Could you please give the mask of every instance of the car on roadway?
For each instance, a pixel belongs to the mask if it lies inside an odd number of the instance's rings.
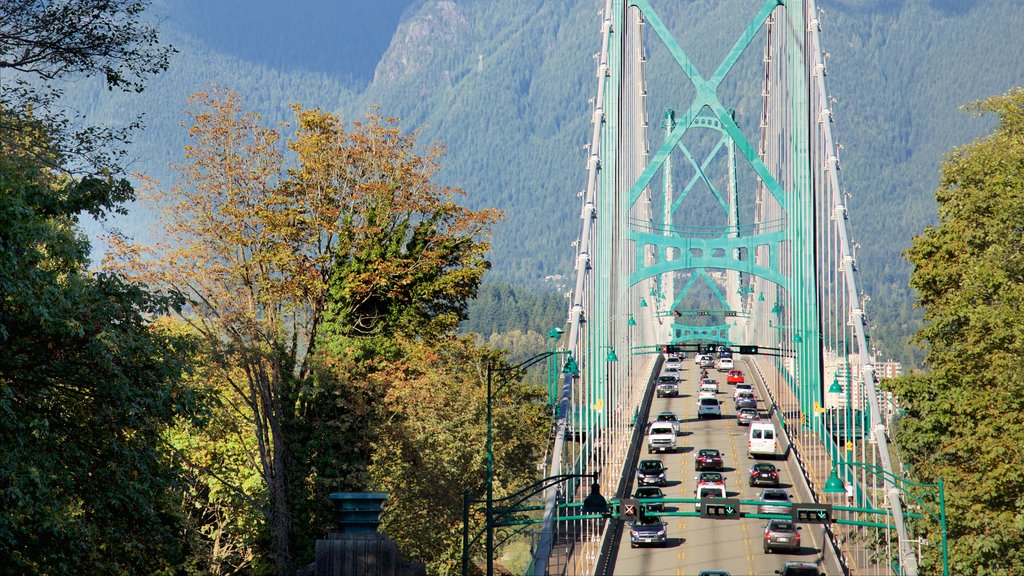
[[[665,361],[662,368],[666,368],[673,367],[678,369],[681,371],[683,367],[682,359],[676,356],[670,356],[665,359]]]
[[[727,374],[727,383],[732,384],[741,383],[745,382],[745,377],[742,371],[738,369],[732,369]]]
[[[655,422],[667,422],[672,425],[676,435],[680,435],[681,431],[680,427],[681,423],[675,413],[670,411],[664,411],[658,413],[655,417]]]
[[[663,367],[660,376],[671,376],[675,378],[680,381],[682,381],[683,377],[682,369],[678,367],[674,366],[666,366],[668,367]]]
[[[663,486],[667,485],[667,469],[662,461],[658,459],[644,459],[639,462],[637,469],[637,486],[652,485]]]
[[[734,398],[742,392],[749,392],[753,393],[753,388],[751,384],[746,382],[736,383],[736,387],[734,391]]]
[[[824,572],[820,571],[816,564],[809,562],[790,561],[785,563],[781,569],[775,570],[775,574],[779,574],[782,576],[825,576]]]
[[[702,368],[713,368],[715,365],[715,361],[713,357],[709,355],[703,355],[700,360],[699,365]]]
[[[698,399],[697,419],[702,419],[706,417],[710,417],[721,418],[721,402],[712,394],[705,392]]]
[[[632,524],[630,531],[630,540],[631,548],[647,545],[664,547],[667,546],[667,524],[661,520],[659,516],[641,515]]]
[[[706,392],[710,392],[712,394],[717,394],[719,391],[717,382],[711,379],[706,379],[701,382],[699,389],[700,393]]]
[[[769,554],[777,550],[782,550],[794,553],[799,553],[801,547],[799,527],[790,520],[782,519],[770,519],[765,526],[763,536],[763,549],[764,553]]]
[[[695,471],[701,471],[708,470],[721,471],[724,467],[724,461],[722,455],[718,449],[699,449],[695,456]]]
[[[737,425],[749,425],[753,422],[760,420],[760,414],[757,408],[751,407],[737,408]]]
[[[661,489],[655,486],[641,486],[636,489],[633,497],[640,499],[663,499],[665,495]],[[664,511],[664,502],[657,502],[648,502],[642,503],[643,508],[648,511]]]
[[[758,507],[758,513],[763,514],[791,514],[791,502],[789,493],[780,488],[765,488],[759,495],[757,499],[762,502]]]
[[[698,484],[720,484],[724,486],[726,479],[720,472],[714,471],[704,471],[699,474],[695,478]]]
[[[732,576],[729,572],[725,570],[701,570],[697,576]]]
[[[665,397],[677,397],[679,393],[679,384],[680,382],[678,377],[669,375],[660,375],[656,385],[656,395],[658,398]]]
[[[730,357],[720,357],[715,363],[715,368],[720,372],[727,372],[735,367],[733,359]]]
[[[713,360],[709,354],[699,353],[694,355],[694,362],[697,366],[701,366],[702,362],[707,358]]]
[[[727,497],[727,492],[724,483],[698,483],[694,492],[695,496],[698,500],[695,504],[695,511],[701,511],[702,500],[709,498],[721,498],[723,499]]]
[[[749,473],[749,478],[748,482],[750,487],[758,486],[779,487],[779,470],[773,464],[758,462],[751,466]]]
[[[734,396],[734,400],[735,408],[737,411],[744,408],[757,408],[757,401],[753,393],[748,391],[744,391]]]

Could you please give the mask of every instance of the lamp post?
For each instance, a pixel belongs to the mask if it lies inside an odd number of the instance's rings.
[[[486,526],[487,576],[493,576],[493,523],[491,519],[494,501],[493,492],[493,458],[492,435],[492,403],[494,395],[498,390],[492,391],[492,381],[494,372],[509,372],[524,369],[550,357],[564,354],[569,355],[561,373],[576,375],[580,373],[570,350],[559,351],[551,351],[536,355],[516,365],[503,368],[494,368],[489,362],[487,366],[486,383],[486,500],[488,522]],[[467,546],[463,553],[464,572],[468,571],[468,544],[464,542]],[[468,510],[464,515],[467,524],[464,528],[464,539],[468,539]]]
[[[547,382],[548,400],[549,408],[555,404],[555,397],[557,393],[557,368],[555,364],[549,361],[548,366]],[[554,355],[556,345],[558,340],[564,332],[562,328],[552,327],[547,334],[550,343],[548,352]]]
[[[493,531],[501,519],[515,512],[517,508],[529,498],[567,480],[577,478],[588,478],[592,480],[590,494],[584,499],[581,510],[585,514],[598,514],[605,516],[609,513],[607,500],[601,495],[597,472],[589,474],[562,474],[541,479],[511,495],[495,500],[491,497],[482,501],[485,505],[485,525],[483,531],[470,540],[469,535],[469,512],[471,504],[481,500],[470,500],[468,492],[464,492],[462,576],[468,575],[471,546],[478,541],[482,533],[486,534],[485,548],[488,576],[493,576]],[[505,502],[509,503],[497,510],[494,506],[495,502]]]
[[[891,484],[910,497],[935,520],[939,522],[941,533],[941,546],[944,576],[949,576],[949,567],[947,533],[944,488],[944,482],[940,477],[937,484],[930,484],[918,483],[896,475],[878,466],[861,462],[847,461],[839,464],[863,469],[889,480]],[[837,475],[835,467],[824,486],[823,493],[830,494],[846,493],[846,487],[844,481]],[[910,487],[938,497],[938,515],[934,512],[921,496],[911,492]]]

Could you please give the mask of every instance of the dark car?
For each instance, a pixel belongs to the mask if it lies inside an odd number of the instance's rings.
[[[757,400],[752,392],[741,392],[735,396],[735,409],[740,410],[744,408],[757,408]]]
[[[824,576],[824,572],[821,572],[816,564],[808,562],[786,562],[781,569],[774,572],[783,576]]]
[[[779,487],[779,471],[773,464],[757,462],[750,467],[749,486],[760,486]]]
[[[676,397],[679,393],[679,379],[675,376],[667,375],[659,376],[656,388],[656,395],[658,398],[665,397]]]
[[[660,499],[664,498],[664,494],[660,488],[651,486],[637,487],[633,497],[640,499]],[[652,511],[664,511],[664,502],[646,502],[642,504],[645,510]]]
[[[771,519],[765,526],[763,544],[763,549],[765,553],[771,553],[777,550],[783,550],[798,553],[801,548],[799,529],[791,520]]]
[[[699,576],[731,576],[730,572],[723,570],[703,570],[697,574]]]
[[[660,517],[645,515],[639,517],[632,525],[630,531],[630,543],[632,548],[645,545],[650,545],[663,547],[667,546],[667,524],[661,521]]]
[[[652,485],[665,486],[667,483],[666,468],[661,460],[653,459],[641,460],[638,465],[637,474],[637,482],[638,486],[647,485]]]
[[[699,471],[704,470],[714,470],[721,471],[725,465],[721,453],[716,449],[700,449],[695,456],[695,470]]]

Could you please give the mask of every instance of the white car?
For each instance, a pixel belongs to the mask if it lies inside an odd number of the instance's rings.
[[[700,393],[709,392],[712,394],[717,394],[719,391],[718,384],[714,381],[709,379],[702,381],[699,390]]]
[[[737,384],[734,393],[734,400],[739,396],[741,392],[748,392],[753,393],[753,388],[751,383],[743,382]]]
[[[720,372],[726,372],[735,368],[733,359],[727,357],[725,358],[720,358],[716,361],[715,365],[716,369]]]
[[[712,395],[705,395],[706,393],[700,396],[698,400],[697,418],[702,419],[706,417],[710,417],[721,418],[721,408],[719,400]]]
[[[670,411],[665,411],[657,414],[654,419],[655,422],[666,422],[672,425],[676,434],[679,435],[681,432],[681,424],[675,413]]]
[[[683,377],[682,368],[677,366],[663,366],[661,376],[671,376],[681,381]]]

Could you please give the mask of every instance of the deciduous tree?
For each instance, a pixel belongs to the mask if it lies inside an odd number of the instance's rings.
[[[88,244],[76,229],[76,211],[82,197],[73,191],[85,183],[58,176],[26,152],[0,147],[0,438],[0,572],[12,574],[168,574],[180,568],[187,554],[180,511],[179,470],[163,445],[165,430],[178,419],[190,420],[196,407],[191,391],[181,384],[191,341],[152,328],[147,318],[167,314],[182,301],[171,297],[154,297],[137,285],[108,274],[87,273]],[[42,132],[22,136],[45,137]]]
[[[1005,95],[977,102],[969,108],[979,114],[996,114],[1000,122],[992,134],[951,152],[943,166],[938,192],[939,222],[916,237],[906,256],[915,268],[910,279],[926,321],[916,340],[926,347],[928,371],[888,382],[907,409],[897,438],[915,480],[931,483],[941,476],[945,482],[952,573],[1012,574],[1024,571],[1022,547],[1024,519],[1019,502],[1024,498],[1024,483],[1020,474],[1024,461],[1018,447],[1024,443],[1024,372],[1020,360],[1024,355],[1024,163],[1024,89],[1015,89]],[[936,573],[940,564],[937,526],[932,521],[929,532],[935,545],[926,548],[926,564]]]
[[[367,422],[371,402],[382,393],[353,374],[330,369],[332,365],[355,365],[360,375],[374,372],[370,351],[388,348],[387,339],[398,333],[433,338],[454,329],[485,268],[486,237],[498,214],[494,210],[470,211],[453,202],[460,191],[433,183],[439,150],[418,153],[414,135],[401,133],[395,121],[372,115],[346,130],[339,117],[296,106],[296,131],[289,142],[295,163],[284,162],[281,133],[263,126],[258,116],[244,112],[236,94],[215,89],[190,98],[190,138],[179,184],[170,189],[152,188],[153,200],[166,207],[167,242],[149,249],[118,243],[120,267],[157,286],[186,294],[192,305],[183,317],[202,337],[221,379],[243,402],[267,499],[261,504],[277,573],[291,571],[297,537],[307,551],[326,522],[326,491],[365,486],[369,452]]]

